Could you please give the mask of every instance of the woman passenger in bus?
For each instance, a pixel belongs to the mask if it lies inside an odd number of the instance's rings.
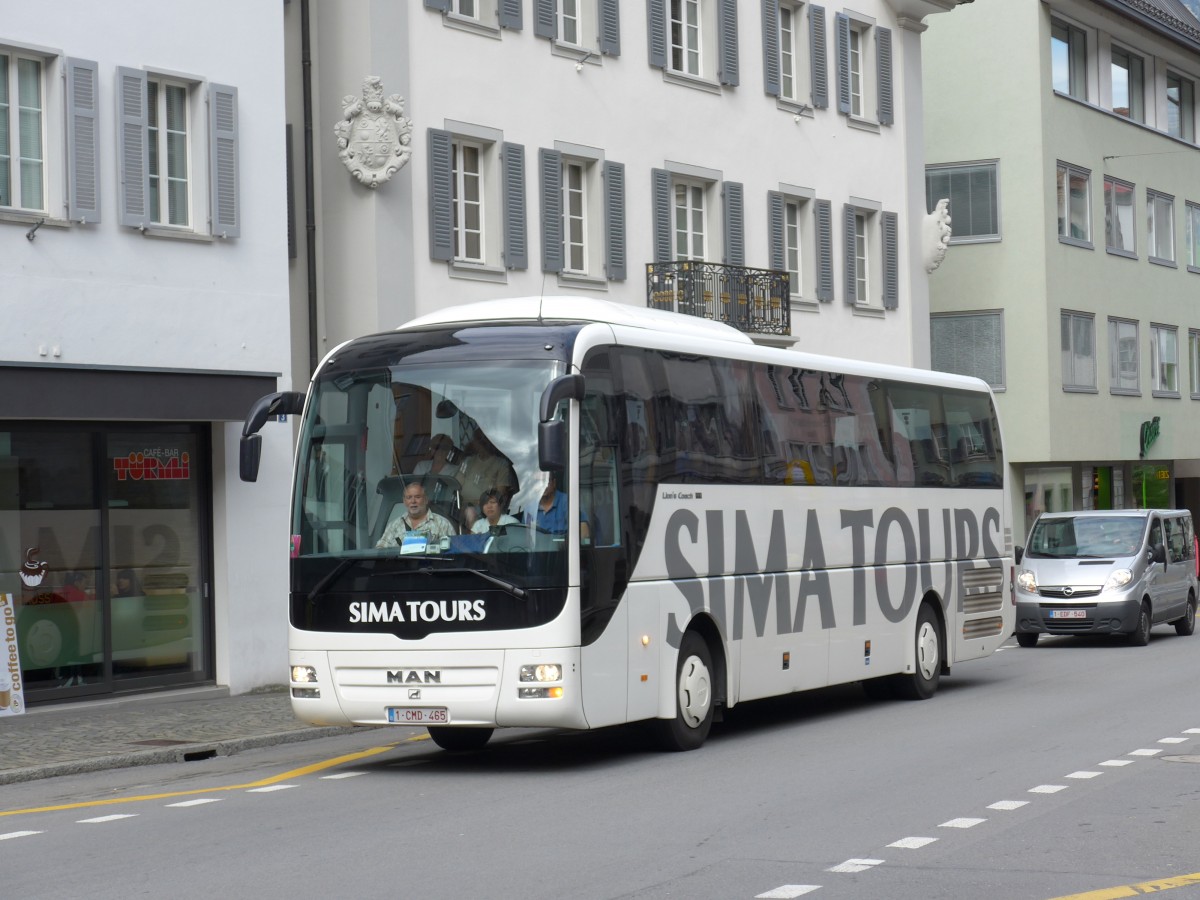
[[[503,511],[503,493],[498,489],[493,487],[484,491],[480,498],[479,505],[482,515],[471,529],[472,533],[479,534],[494,533],[499,527],[507,525],[520,525],[519,520]]]

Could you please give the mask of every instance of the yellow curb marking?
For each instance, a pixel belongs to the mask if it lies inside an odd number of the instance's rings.
[[[272,785],[337,766],[371,757],[391,750],[403,743],[429,739],[427,735],[418,735],[402,741],[326,760],[250,783],[136,796],[87,801],[51,806],[4,811],[0,811],[0,817],[98,807],[227,791],[244,790]]]
[[[1179,887],[1200,884],[1200,872],[1144,882],[1137,884],[1120,886],[1058,897],[1052,900],[1120,900],[1124,898],[1138,897]]]

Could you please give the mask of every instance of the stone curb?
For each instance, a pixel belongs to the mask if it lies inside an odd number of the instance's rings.
[[[296,729],[282,732],[215,741],[202,741],[146,750],[133,751],[58,763],[17,768],[0,771],[0,785],[26,782],[54,777],[147,765],[195,761],[220,756],[230,756],[245,750],[339,735],[361,730],[353,726],[333,726]]]

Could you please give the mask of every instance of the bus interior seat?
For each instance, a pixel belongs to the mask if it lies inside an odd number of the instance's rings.
[[[391,518],[397,505],[403,506],[403,496],[406,484],[404,476],[393,475],[382,478],[377,484],[376,491],[382,498],[375,520],[371,527],[370,540],[370,546],[374,546],[378,542]]]

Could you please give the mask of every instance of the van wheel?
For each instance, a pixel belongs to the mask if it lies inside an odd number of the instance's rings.
[[[944,652],[942,637],[937,618],[930,604],[926,603],[921,606],[918,616],[915,634],[915,651],[916,671],[910,675],[895,675],[893,683],[897,696],[904,699],[923,700],[932,697],[936,691],[939,683]]]
[[[454,727],[448,726],[428,726],[427,730],[431,739],[442,749],[448,751],[469,751],[481,749],[486,745],[493,733],[493,728]]]
[[[1135,629],[1129,636],[1129,643],[1134,646],[1146,646],[1149,641],[1151,626],[1151,612],[1149,604],[1144,601],[1141,606],[1137,623]]]
[[[1196,598],[1190,594],[1184,616],[1174,621],[1173,624],[1178,635],[1183,636],[1188,636],[1192,635],[1195,629],[1196,605]]]
[[[1026,648],[1031,648],[1036,646],[1039,638],[1039,633],[1034,632],[1028,633],[1017,633],[1016,636],[1019,646]]]
[[[677,751],[695,750],[702,745],[710,730],[714,714],[713,671],[710,652],[706,642],[696,631],[689,631],[683,636],[678,657],[675,695],[676,699],[676,713],[674,719],[654,719],[653,726],[657,742],[662,749]]]

